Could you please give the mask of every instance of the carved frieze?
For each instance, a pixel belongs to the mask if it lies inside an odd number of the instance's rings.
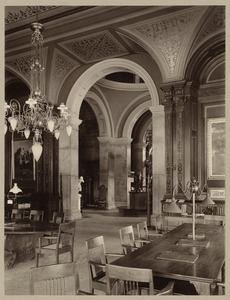
[[[69,42],[60,43],[61,46],[74,55],[79,59],[85,63],[97,61],[111,57],[115,57],[123,55],[128,54],[127,50],[107,31],[104,31],[99,33],[91,35],[85,36],[81,38],[76,39]]]
[[[5,19],[6,24],[9,24],[22,19],[28,18],[28,17],[36,15],[36,6],[26,6],[24,10],[21,10],[13,13],[9,11]],[[52,9],[56,7],[57,6],[38,6],[38,13],[44,12]]]

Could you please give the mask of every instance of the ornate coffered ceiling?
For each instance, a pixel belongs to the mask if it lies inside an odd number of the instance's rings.
[[[164,80],[179,80],[187,58],[203,39],[225,30],[224,17],[224,6],[219,6],[214,10],[207,6],[39,6],[38,20],[45,26],[44,37],[44,45],[47,49],[47,62],[52,62],[50,74],[57,74],[59,83],[75,68],[91,63],[115,57],[122,57],[138,53],[145,53],[158,64]],[[25,78],[27,70],[31,31],[28,26],[35,21],[35,6],[7,6],[5,13],[5,31],[6,67]]]
[[[108,30],[100,32],[94,33],[90,35],[79,38],[66,42],[58,44],[74,55],[80,60],[86,63],[94,62],[103,59],[122,56],[123,55],[129,54],[129,52]]]

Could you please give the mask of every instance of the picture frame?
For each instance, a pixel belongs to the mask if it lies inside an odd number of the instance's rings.
[[[32,147],[33,143],[32,139],[16,139],[13,141],[12,150],[12,164],[13,168],[12,169],[13,172],[12,176],[13,180],[28,181],[35,180],[35,160],[32,151]]]
[[[207,162],[208,170],[207,168],[208,175],[208,179],[220,180],[224,180],[225,178],[225,118],[209,118],[207,121]]]
[[[211,188],[210,191],[210,195],[211,199],[216,200],[225,200],[225,189],[223,188]]]

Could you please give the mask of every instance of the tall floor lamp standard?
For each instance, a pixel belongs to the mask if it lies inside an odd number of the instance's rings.
[[[195,202],[196,198],[198,198],[199,199],[202,194],[204,190],[204,188],[201,190],[199,186],[199,182],[194,178],[192,180],[188,182],[186,186],[186,191],[185,189],[184,194],[187,198],[187,199],[191,199],[192,197],[192,235],[190,232],[188,235],[188,239],[184,239],[179,240],[177,244],[186,245],[191,245],[196,246],[198,245],[207,248],[210,242],[205,240],[201,240],[205,238],[205,234],[201,232],[198,233],[200,234],[196,234],[196,226],[195,228],[196,220],[196,216],[195,207],[196,209]],[[190,196],[188,197],[188,192]],[[207,188],[207,185],[203,185],[206,186]]]

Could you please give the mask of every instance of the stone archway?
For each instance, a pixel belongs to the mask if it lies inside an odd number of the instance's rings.
[[[139,75],[144,81],[148,89],[151,99],[148,104],[149,109],[155,113],[153,108],[157,107],[156,111],[159,117],[159,98],[157,89],[153,80],[149,73],[139,64],[131,60],[120,58],[113,59],[109,59],[95,64],[81,74],[73,86],[68,96],[66,105],[68,106],[71,111],[71,121],[73,128],[73,132],[68,143],[65,137],[61,136],[60,139],[60,157],[62,158],[60,161],[60,171],[63,175],[63,186],[65,189],[63,193],[66,203],[67,218],[72,219],[81,217],[77,196],[78,192],[77,188],[79,175],[77,166],[78,164],[78,127],[80,123],[79,116],[79,112],[82,101],[91,87],[100,79],[106,75],[118,71],[131,71]],[[118,143],[126,148],[130,143],[130,135],[132,123],[131,121],[129,126],[127,120],[126,124],[127,130],[123,130],[123,135],[119,141],[115,140],[114,132],[111,132],[111,136],[104,137],[100,142],[106,146],[106,151],[109,152],[114,147],[114,143],[120,142]],[[110,182],[107,182],[107,186],[111,193],[109,197],[113,207],[114,202],[114,179],[110,178]],[[154,123],[159,122],[158,127],[162,125],[162,113],[161,115],[160,122],[157,117]],[[102,181],[108,177],[105,171],[102,177]],[[108,157],[103,157],[104,161],[109,159],[109,154]],[[164,165],[164,161],[162,161],[161,172]],[[163,154],[164,146],[160,154]],[[136,110],[136,114],[139,114],[138,110]],[[104,165],[108,165],[108,160]],[[63,162],[68,161],[66,165]],[[130,151],[127,148],[126,151]]]

